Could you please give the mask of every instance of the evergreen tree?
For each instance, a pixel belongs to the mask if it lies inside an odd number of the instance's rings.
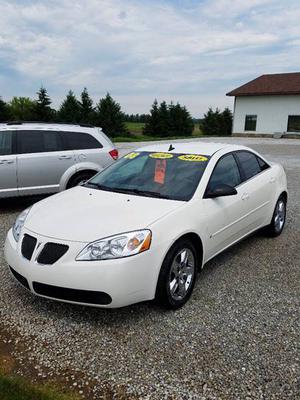
[[[159,136],[159,114],[158,103],[156,99],[155,99],[151,109],[149,119],[145,125],[143,132],[146,135],[155,136]]]
[[[80,104],[81,112],[81,118],[80,122],[93,124],[95,119],[95,114],[93,105],[93,101],[89,95],[87,88],[84,88],[81,94],[81,100]]]
[[[66,98],[61,105],[61,106],[58,112],[58,118],[60,122],[75,123],[79,123],[81,118],[81,109],[80,104],[77,100],[72,90],[70,90],[67,95]]]
[[[36,118],[35,111],[36,107],[36,103],[29,98],[27,97],[13,97],[9,104],[10,111],[12,120],[25,121],[34,121]]]
[[[193,120],[186,107],[182,107],[178,102],[175,106],[171,101],[171,104],[167,106],[166,102],[162,102],[159,107],[156,99],[153,105],[151,111],[144,129],[144,133],[148,135],[155,136],[163,137],[172,136],[191,136],[194,128]]]
[[[204,134],[209,135],[219,135],[217,136],[226,135],[230,135],[232,127],[232,115],[231,111],[226,107],[222,113],[217,107],[214,112],[212,108],[209,108],[208,112],[205,114],[201,124],[201,128]]]
[[[113,99],[109,93],[107,93],[105,98],[101,98],[97,106],[96,115],[96,122],[108,136],[115,136],[128,133],[124,123],[124,116],[121,110],[121,106]]]
[[[8,121],[10,118],[10,113],[9,106],[3,101],[1,97],[0,98],[0,122]]]
[[[36,102],[35,109],[36,119],[40,121],[47,122],[51,122],[49,121],[53,120],[55,111],[51,109],[50,105],[52,103],[46,89],[42,86],[37,93],[38,99]]]
[[[232,134],[232,130],[233,116],[231,111],[227,106],[222,113],[223,123],[223,128],[222,130],[224,135],[230,135]]]
[[[162,137],[170,135],[169,130],[170,123],[169,118],[169,112],[168,107],[165,101],[163,101],[160,105],[158,111],[158,115],[159,121],[157,129],[157,135]]]

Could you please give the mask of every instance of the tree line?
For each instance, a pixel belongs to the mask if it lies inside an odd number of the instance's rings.
[[[112,137],[119,136],[130,135],[125,122],[138,122],[144,124],[143,133],[145,135],[157,137],[180,136],[189,136],[193,135],[195,121],[185,106],[172,103],[168,104],[164,101],[159,104],[156,99],[153,103],[149,114],[126,114],[122,112],[120,104],[115,101],[109,93],[95,104],[89,94],[85,87],[81,93],[79,100],[71,90],[67,94],[57,111],[52,106],[52,101],[45,88],[41,87],[36,94],[37,98],[31,99],[28,97],[13,97],[12,100],[6,103],[0,98],[0,122],[9,121],[26,121],[57,122],[88,124],[100,126],[106,134]],[[227,108],[222,112],[217,109],[214,111],[210,108],[199,123],[201,129],[204,134],[211,135],[226,135],[231,134],[232,120],[232,116],[231,111]]]

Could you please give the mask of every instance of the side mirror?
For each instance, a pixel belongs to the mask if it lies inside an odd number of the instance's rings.
[[[204,198],[215,198],[219,197],[236,195],[237,193],[236,189],[233,187],[229,185],[225,184],[219,184],[214,187],[214,189],[207,189],[206,194],[205,192]]]

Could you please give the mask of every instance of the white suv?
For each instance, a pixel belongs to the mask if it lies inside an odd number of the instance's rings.
[[[118,152],[113,144],[100,128],[87,125],[79,125],[63,124],[11,122],[0,124],[0,198],[27,195],[54,193],[78,185],[115,161],[118,157]]]

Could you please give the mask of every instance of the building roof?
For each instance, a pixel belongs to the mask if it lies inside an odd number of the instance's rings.
[[[271,95],[285,95],[300,94],[300,72],[296,72],[294,73],[268,74],[261,76],[231,91],[226,94],[228,96],[248,96]]]

